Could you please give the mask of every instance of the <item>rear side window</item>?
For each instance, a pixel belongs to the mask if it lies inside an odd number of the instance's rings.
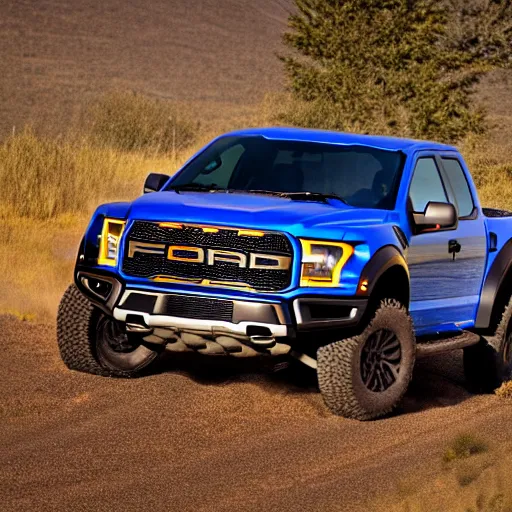
[[[436,164],[434,158],[428,157],[421,158],[417,161],[409,193],[414,212],[424,212],[429,202],[448,202],[444,187]]]
[[[453,158],[443,158],[443,165],[453,190],[458,205],[459,213],[459,217],[467,217],[471,215],[474,209],[474,204],[470,189],[463,169],[459,161]]]

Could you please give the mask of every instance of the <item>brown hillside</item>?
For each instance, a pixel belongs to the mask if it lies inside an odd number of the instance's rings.
[[[255,102],[260,99],[265,91],[278,89],[282,82],[282,69],[274,54],[280,47],[280,35],[284,29],[288,12],[292,6],[292,0],[78,0],[3,0],[0,5],[0,137],[28,121],[61,129],[85,101],[110,88],[131,89],[155,96],[190,102],[229,107]]]

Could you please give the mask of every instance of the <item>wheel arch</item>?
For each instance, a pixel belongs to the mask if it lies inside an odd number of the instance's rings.
[[[475,325],[477,329],[494,332],[500,320],[504,309],[509,301],[512,294],[512,237],[502,248],[496,257],[485,279],[481,294]]]
[[[410,276],[407,264],[402,254],[396,246],[388,245],[378,250],[364,268],[362,272],[358,289],[358,295],[364,295],[377,300],[384,298],[396,299],[408,309],[410,301]],[[368,282],[365,292],[364,282]]]

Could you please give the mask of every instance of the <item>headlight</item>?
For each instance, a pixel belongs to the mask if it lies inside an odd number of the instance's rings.
[[[341,270],[354,251],[353,246],[342,243],[304,240],[300,239],[303,252],[302,263],[301,286],[334,287],[339,285]]]
[[[125,226],[125,221],[115,219],[105,218],[101,235],[98,265],[116,266],[118,257],[118,252],[120,239]]]

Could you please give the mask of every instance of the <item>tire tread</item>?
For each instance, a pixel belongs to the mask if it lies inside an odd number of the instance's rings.
[[[401,321],[405,322],[413,343],[415,347],[415,339],[412,321],[405,307],[399,302],[393,299],[385,299],[381,303],[369,325],[361,335],[350,338],[327,345],[318,350],[318,380],[320,389],[327,407],[335,414],[348,418],[360,420],[370,420],[390,413],[406,392],[409,383],[412,377],[412,369],[414,365],[415,351],[403,391],[395,404],[383,408],[377,412],[365,409],[358,400],[352,380],[352,372],[354,361],[354,355],[367,331],[384,316],[391,313],[395,316],[400,315]]]
[[[82,294],[73,283],[66,290],[59,304],[57,318],[57,341],[61,357],[64,363],[69,369],[101,376],[112,377],[129,377],[133,375],[129,372],[106,369],[100,364],[95,353],[92,334],[99,312]]]

